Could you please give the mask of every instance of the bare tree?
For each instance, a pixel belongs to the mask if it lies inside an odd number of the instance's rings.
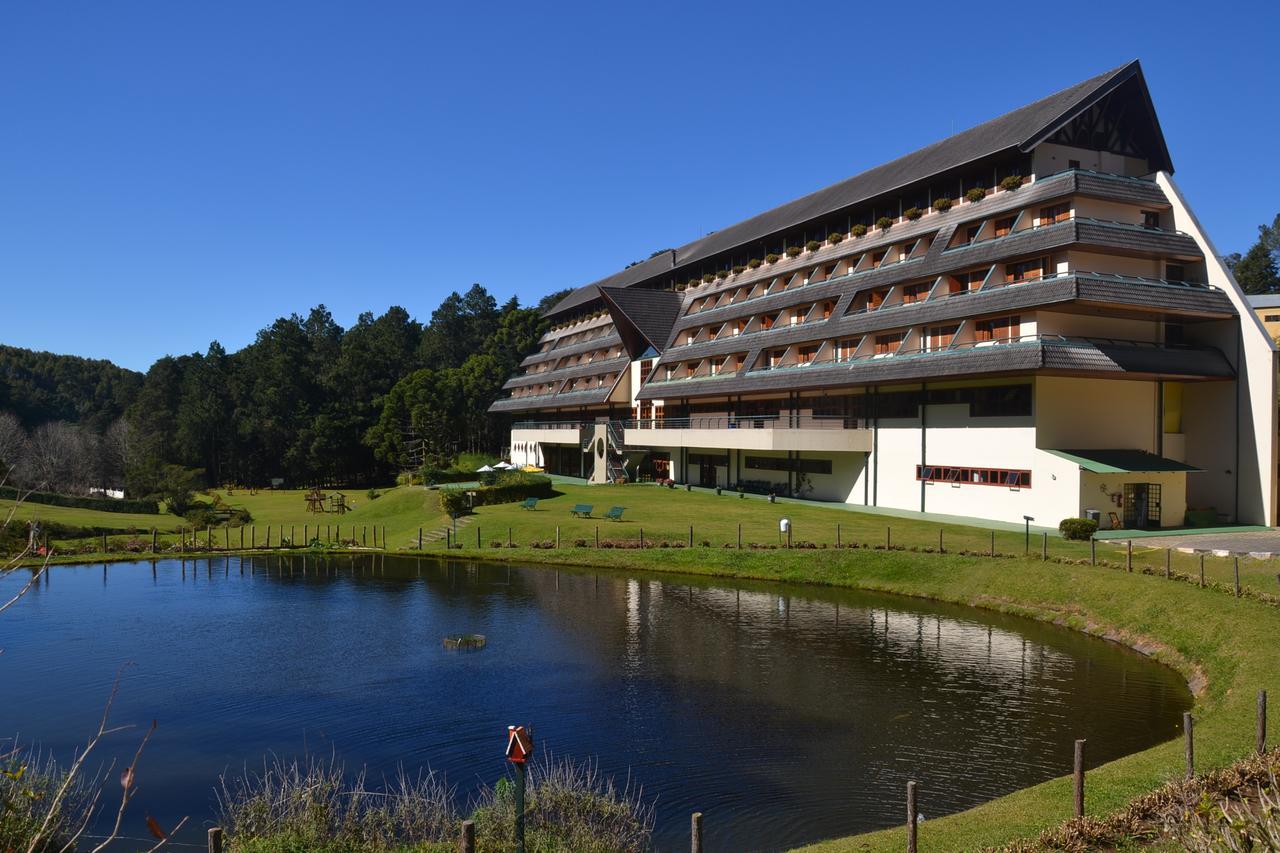
[[[0,476],[5,475],[19,464],[27,442],[27,434],[18,418],[10,412],[0,412]]]

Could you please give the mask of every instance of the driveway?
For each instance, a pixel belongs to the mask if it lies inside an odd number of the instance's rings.
[[[1238,555],[1280,556],[1280,528],[1264,531],[1251,531],[1148,537],[1137,537],[1132,540],[1135,549],[1146,547],[1184,549],[1189,549],[1199,552],[1223,551]],[[1123,545],[1126,540],[1119,537],[1108,541]]]

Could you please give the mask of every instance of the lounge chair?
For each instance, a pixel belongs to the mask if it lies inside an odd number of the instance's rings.
[[[593,505],[577,504],[571,510],[571,514],[575,517],[583,517],[590,518],[593,510]]]
[[[615,506],[608,511],[604,517],[605,518],[612,521],[621,521],[624,510],[625,512],[625,507]]]
[[[520,505],[522,509],[529,510],[535,510],[539,499],[535,497],[527,497]]]

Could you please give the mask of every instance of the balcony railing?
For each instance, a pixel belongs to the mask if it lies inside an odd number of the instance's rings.
[[[865,423],[857,418],[840,416],[812,415],[785,418],[779,415],[732,415],[715,417],[655,418],[623,421],[624,429],[660,430],[665,429],[688,430],[759,429],[777,430],[790,429],[821,429],[836,430],[865,428]]]
[[[520,421],[512,424],[512,430],[578,430],[589,424],[578,421],[568,421],[564,422],[556,421]]]

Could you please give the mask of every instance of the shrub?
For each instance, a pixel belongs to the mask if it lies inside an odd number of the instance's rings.
[[[934,200],[933,205],[934,210],[940,213],[948,211],[953,205],[953,201],[948,197],[942,197]]]
[[[802,251],[801,247],[795,245],[786,247],[785,252],[788,258],[793,258],[799,256]]]
[[[504,472],[496,476],[494,484],[468,490],[460,489],[441,489],[439,495],[440,509],[448,515],[462,515],[468,507],[468,491],[473,492],[472,507],[521,501],[529,497],[548,498],[553,496],[552,480],[548,477],[522,472]]]
[[[712,283],[715,279],[715,275],[711,273],[707,273],[702,276],[702,283]]]
[[[367,490],[366,495],[370,501],[378,499],[381,495],[376,488],[371,487]]]
[[[920,219],[924,212],[918,207],[913,206],[906,209],[903,213],[903,217],[909,221],[914,221]]]
[[[743,265],[735,265],[732,270],[734,275],[739,275],[746,271],[746,267]]]
[[[1098,529],[1098,523],[1092,519],[1080,518],[1066,518],[1059,523],[1059,532],[1064,539],[1081,541],[1091,539]]]
[[[984,188],[978,187],[973,187],[965,193],[965,199],[972,203],[978,202],[986,198],[987,192]]]
[[[893,219],[887,216],[883,216],[876,220],[875,226],[882,231],[886,231],[890,229],[894,223]]]
[[[748,261],[747,267],[753,270],[759,268],[762,264],[762,260],[753,258]]]
[[[1012,175],[1002,179],[999,185],[1002,190],[1011,191],[1017,190],[1022,186],[1023,178],[1021,175]]]
[[[78,508],[120,513],[160,514],[158,504],[155,500],[122,500],[41,492],[29,492],[6,486],[0,486],[0,498],[15,500],[20,498],[26,502],[55,506]]]
[[[839,244],[844,238],[844,232],[834,231],[828,235],[827,239],[832,245]]]
[[[868,231],[868,227],[864,224],[859,223],[852,226],[849,233],[854,237],[857,238],[864,236]]]
[[[811,240],[806,243],[805,248],[808,251],[812,252],[816,251],[821,248],[822,242],[815,240]]]
[[[775,264],[781,259],[780,256],[775,253],[770,253],[765,256],[765,262],[769,264]]]

